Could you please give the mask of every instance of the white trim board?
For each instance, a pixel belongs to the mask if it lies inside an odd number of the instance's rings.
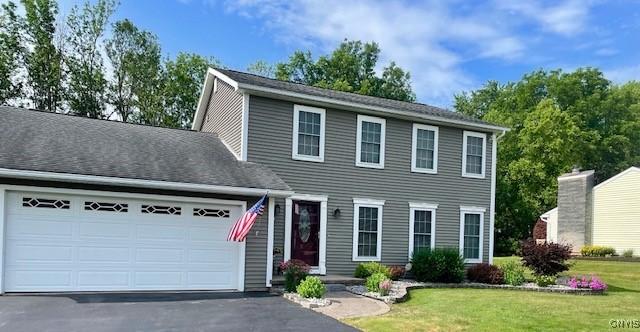
[[[313,107],[295,104],[293,110],[292,146],[292,159],[296,160],[316,162],[324,162],[325,138],[326,109],[324,109]],[[298,150],[299,128],[299,118],[300,112],[320,114],[320,126],[319,149],[319,156],[306,155],[300,154]]]
[[[88,175],[36,171],[18,170],[0,168],[0,176],[15,178],[35,180],[44,180],[79,183],[90,184],[116,185],[146,188],[201,192],[206,192],[222,194],[261,196],[267,194],[276,197],[286,197],[293,194],[293,191],[274,190],[211,185],[183,183],[175,182],[150,180]]]
[[[491,138],[492,142],[491,175],[491,193],[490,202],[489,223],[490,221],[489,230],[489,264],[493,264],[494,243],[495,223],[495,204],[496,182],[497,144],[497,139],[496,134],[492,134]]]
[[[640,172],[640,167],[631,167],[621,172],[601,183],[593,187],[592,191],[593,190],[597,189],[606,185],[629,173],[634,172]]]
[[[241,122],[242,120],[241,144],[241,148],[239,160],[247,161],[248,155],[248,135],[249,119],[249,115],[250,95],[246,93],[243,93],[242,106],[242,117]]]
[[[275,198],[269,196],[268,201],[268,215],[267,238],[267,249],[266,282],[267,288],[272,286],[273,267],[274,235],[275,213]]]
[[[437,205],[425,203],[409,203],[410,209],[409,232],[409,249],[408,247],[409,260],[411,260],[413,254],[414,242],[415,229],[414,225],[415,221],[415,211],[426,211],[431,212],[431,218],[430,241],[430,248],[433,249],[435,248],[436,224]]]
[[[292,221],[292,215],[293,201],[303,201],[320,202],[320,220],[319,243],[320,250],[319,257],[319,265],[316,267],[312,267],[310,273],[323,275],[326,274],[326,268],[327,222],[328,197],[323,195],[314,195],[301,194],[297,195],[293,195],[285,199],[285,223],[284,246],[284,253],[283,258],[285,262],[291,259],[291,243]]]
[[[384,169],[385,157],[385,140],[386,124],[386,120],[382,118],[358,114],[357,117],[357,126],[356,149],[355,165],[359,167],[369,168]],[[373,163],[365,162],[361,161],[362,135],[362,126],[363,122],[375,123],[380,124],[381,128],[380,136],[380,140],[379,163]]]

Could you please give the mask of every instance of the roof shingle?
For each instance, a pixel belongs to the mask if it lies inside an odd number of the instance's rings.
[[[0,107],[0,168],[125,178],[195,184],[276,190],[290,190],[286,183],[267,167],[256,163],[238,161],[215,134],[132,124],[105,120],[101,120],[9,107]]]

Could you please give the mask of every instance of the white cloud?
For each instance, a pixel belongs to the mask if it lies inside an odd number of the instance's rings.
[[[567,36],[571,36],[583,31],[587,25],[589,11],[591,3],[585,0],[571,0],[558,4],[550,6],[545,6],[537,1],[529,0],[519,1],[521,0],[497,0],[496,3],[499,9],[507,10],[519,15],[529,18],[540,24],[543,29],[548,31]]]
[[[604,71],[604,74],[606,78],[614,82],[619,84],[623,84],[629,81],[640,81],[640,65],[633,65],[629,66],[609,69]]]
[[[380,62],[385,65],[392,60],[410,71],[419,99],[441,105],[451,105],[452,94],[476,86],[475,81],[460,68],[464,62],[476,58],[494,58],[512,60],[522,56],[525,46],[519,38],[500,28],[495,20],[480,11],[475,14],[453,14],[447,5],[437,2],[419,4],[390,0],[380,1],[373,3],[362,0],[345,1],[341,0],[316,1],[304,0],[272,0],[268,1],[250,0],[240,0],[227,3],[227,10],[251,18],[259,18],[265,21],[267,27],[276,31],[276,37],[281,41],[304,46],[315,45],[326,51],[331,51],[343,38],[378,42],[382,50]]]

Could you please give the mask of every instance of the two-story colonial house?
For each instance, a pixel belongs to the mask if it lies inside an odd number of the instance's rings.
[[[435,107],[329,90],[229,70],[209,69],[191,131],[92,119],[9,107],[0,108],[0,292],[182,290],[254,290],[270,288],[279,261],[299,258],[312,266],[312,273],[351,275],[359,261],[379,261],[385,264],[406,264],[415,250],[428,247],[456,247],[467,263],[492,262],[497,141],[504,128]],[[225,240],[234,222],[265,193],[269,197],[264,213],[255,223],[245,242],[238,243]]]

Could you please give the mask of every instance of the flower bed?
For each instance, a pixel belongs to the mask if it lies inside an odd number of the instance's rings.
[[[438,288],[463,288],[486,289],[498,289],[517,290],[539,292],[544,292],[568,294],[583,295],[600,295],[604,294],[604,290],[597,290],[585,288],[574,288],[564,285],[553,285],[545,287],[540,287],[533,283],[525,283],[519,286],[503,285],[505,284],[498,285],[466,282],[460,283],[427,283],[410,280],[402,280],[393,282],[389,295],[383,296],[375,292],[368,292],[364,286],[348,286],[347,289],[350,292],[383,301],[386,303],[397,303],[406,301],[408,298],[408,290],[413,289]]]

